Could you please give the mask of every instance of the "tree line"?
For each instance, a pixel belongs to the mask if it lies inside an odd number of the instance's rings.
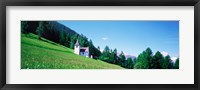
[[[171,57],[168,55],[164,57],[159,51],[156,52],[154,56],[153,53],[151,49],[149,48],[148,48],[140,54],[139,54],[137,58],[131,59],[133,58],[127,58],[126,60],[126,57],[123,52],[123,51],[118,55],[116,47],[114,50],[110,49],[107,45],[101,53],[100,48],[98,45],[97,49],[93,44],[92,40],[87,40],[89,39],[85,36],[81,34],[79,34],[67,27],[55,21],[21,21],[21,32],[26,35],[25,36],[29,33],[33,33],[38,35],[39,36],[38,39],[42,41],[42,37],[52,41],[60,44],[69,48],[74,49],[74,46],[76,42],[76,40],[78,40],[81,47],[89,47],[90,56],[91,55],[92,55],[94,59],[98,59],[108,63],[115,64],[125,68],[132,69],[179,69],[179,57],[175,62],[172,62]]]
[[[131,58],[130,57],[126,59],[126,57],[123,52],[123,51],[118,55],[117,56],[117,51],[116,47],[114,50],[108,48],[110,47],[106,46],[103,51],[101,57],[100,55],[100,60],[102,60],[106,62],[118,65],[125,68],[132,69],[179,69],[179,58],[177,58],[175,62],[172,61],[170,56],[169,55],[165,56],[164,56],[158,51],[157,51],[154,56],[153,53],[151,49],[149,48],[148,48],[144,51],[138,55],[139,56],[133,59]]]

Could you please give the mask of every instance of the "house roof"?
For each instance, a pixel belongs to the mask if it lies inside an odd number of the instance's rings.
[[[81,51],[89,52],[89,47],[81,47],[80,50]]]

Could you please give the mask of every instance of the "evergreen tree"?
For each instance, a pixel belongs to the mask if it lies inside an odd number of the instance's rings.
[[[64,31],[61,31],[60,34],[60,38],[59,43],[62,45],[64,45],[66,41],[66,36]]]
[[[174,65],[174,69],[179,69],[179,58],[177,58]]]
[[[147,69],[151,68],[150,65],[150,64],[152,57],[152,50],[149,48],[148,48],[140,54],[138,56],[136,60],[136,65],[135,63],[136,67],[135,65],[134,68],[139,69]],[[143,65],[141,66],[138,65]],[[137,63],[138,63],[138,64],[137,65]]]
[[[85,37],[85,36],[81,34],[81,35],[78,36],[78,40],[81,47],[87,47],[89,43],[87,37]]]
[[[28,21],[21,21],[21,32],[25,34],[27,37],[28,32],[27,28],[28,30]]]
[[[107,45],[103,51],[102,55],[101,55],[100,59],[104,61],[109,62],[110,58],[110,50],[108,46]]]
[[[153,56],[153,54],[152,50],[148,47],[145,52],[146,52],[145,57],[146,60],[145,61],[146,64],[145,65],[146,68],[150,68],[150,62]]]
[[[100,51],[100,47],[98,45],[97,49]]]
[[[95,51],[95,46],[94,48],[92,40],[89,40],[89,49],[90,55],[93,55],[94,57]]]
[[[76,42],[78,35],[79,34],[76,34],[71,37],[70,48],[73,49],[74,49],[74,46]]]
[[[66,42],[65,40],[65,46],[69,47],[70,49],[70,43],[71,41],[70,34],[66,34],[66,39],[65,37]]]
[[[102,54],[100,50],[98,50],[95,46],[94,49],[95,50],[94,53],[94,59],[99,59],[99,58],[101,55]]]
[[[153,69],[159,69],[163,66],[162,65],[164,59],[162,54],[158,51],[157,51],[155,55],[154,54],[153,58],[150,63],[150,68]]]
[[[105,49],[102,51],[105,52],[107,54],[109,54],[110,50],[108,46],[105,46]]]
[[[116,64],[117,64],[117,58],[118,60],[117,56],[118,58],[117,54],[117,50],[116,47],[113,51],[113,63]]]
[[[119,56],[119,62],[122,67],[125,67],[125,61],[126,59],[124,54],[122,50]]]
[[[133,58],[127,58],[127,68],[132,69],[133,69],[133,64],[134,66],[132,59]]]
[[[115,60],[114,59],[114,54],[113,50],[110,50],[110,58],[109,63],[110,63],[114,64]]]
[[[39,38],[38,38],[40,41],[43,34],[44,29],[43,22],[44,21],[40,21],[39,23],[39,27],[38,25],[36,32],[38,34]]]
[[[164,56],[164,61],[162,65],[162,68],[165,69],[171,69],[172,67],[172,63],[171,59],[169,55],[168,54],[165,58]]]

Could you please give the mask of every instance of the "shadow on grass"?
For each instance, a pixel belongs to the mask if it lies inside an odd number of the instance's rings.
[[[54,45],[58,46],[62,46],[63,48],[64,49],[66,48],[66,50],[63,50],[56,49],[43,46],[42,46],[35,44],[34,44],[23,42],[22,43],[32,46],[43,48],[56,51],[68,53],[72,53],[72,52],[67,50],[67,47],[61,45],[56,43],[42,38],[40,41],[41,41]],[[31,37],[31,39],[32,39],[32,38]]]
[[[42,41],[55,45],[59,45],[57,43],[49,41],[45,39],[41,39],[41,41]]]

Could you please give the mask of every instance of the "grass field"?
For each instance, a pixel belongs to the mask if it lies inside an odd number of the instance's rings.
[[[26,37],[23,33],[21,36],[21,69],[122,69],[122,67],[104,62],[99,60],[95,60],[90,58],[87,58],[83,56],[77,55],[73,53],[73,50],[58,44],[42,38],[42,40],[37,40],[38,36],[34,34],[28,34]]]

